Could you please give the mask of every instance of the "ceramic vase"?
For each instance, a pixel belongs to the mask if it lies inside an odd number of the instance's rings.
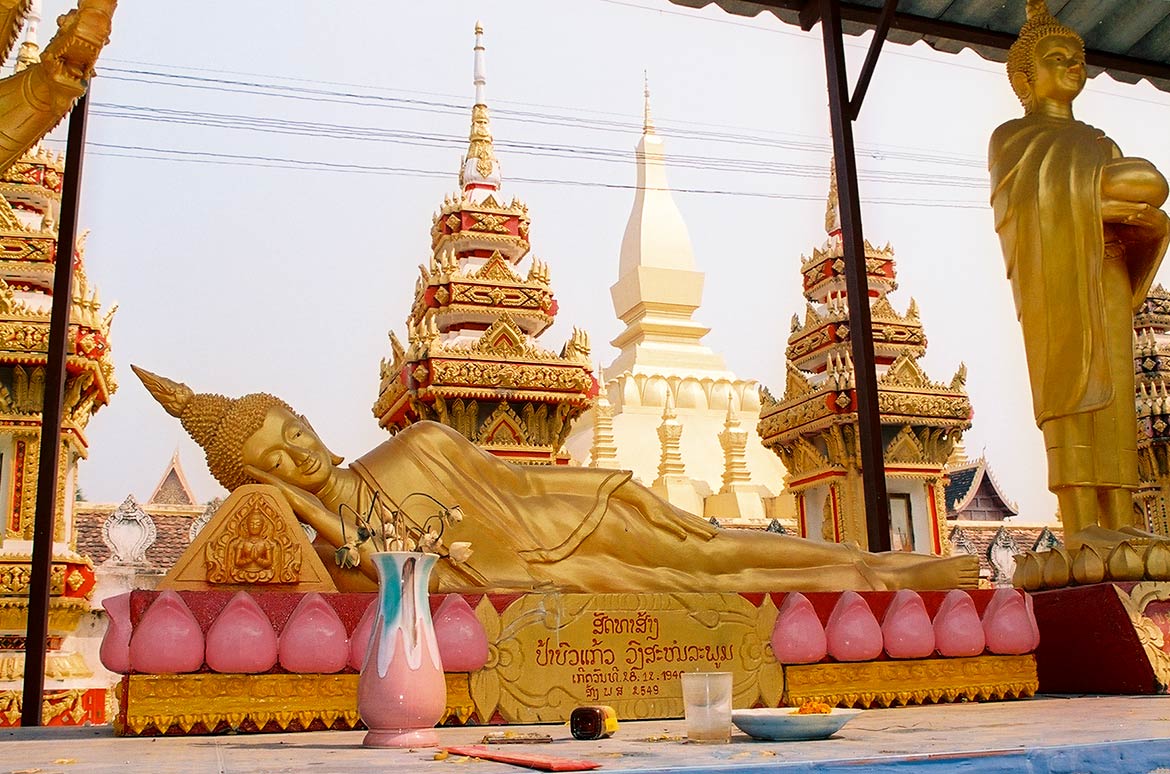
[[[428,598],[428,579],[437,559],[436,555],[414,552],[383,552],[372,555],[380,582],[373,627],[358,683],[358,710],[369,731],[363,742],[368,747],[414,747],[437,746],[438,740],[434,727],[444,713],[446,704],[446,683],[435,636]]]

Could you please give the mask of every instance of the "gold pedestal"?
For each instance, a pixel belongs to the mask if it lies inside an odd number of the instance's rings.
[[[836,706],[867,708],[967,700],[978,701],[1029,697],[1035,694],[1039,686],[1034,655],[1015,656],[986,655],[967,658],[941,658],[844,663],[840,662],[784,666],[784,692],[781,704],[797,706],[807,701],[817,701]]]

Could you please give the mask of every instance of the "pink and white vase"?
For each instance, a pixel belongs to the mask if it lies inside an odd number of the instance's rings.
[[[444,713],[446,705],[446,682],[435,636],[428,598],[428,580],[438,556],[431,554],[412,552],[383,552],[372,555],[380,582],[375,618],[358,685],[358,707],[361,718],[369,730],[362,744],[377,747],[415,747],[436,746],[439,740],[434,728]]]

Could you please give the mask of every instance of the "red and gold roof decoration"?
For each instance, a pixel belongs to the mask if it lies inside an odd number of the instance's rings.
[[[57,225],[63,158],[38,146],[25,153],[16,164],[0,175],[0,431],[7,427],[27,428],[30,419],[39,424],[40,398],[33,399],[25,387],[42,379],[47,357],[52,298],[51,294],[56,258]],[[66,428],[83,449],[85,444],[83,432],[92,414],[108,403],[117,387],[110,348],[110,330],[116,307],[103,309],[97,289],[90,286],[84,267],[84,234],[73,254],[74,273],[66,363]]]
[[[821,302],[832,296],[845,294],[843,246],[839,230],[830,234],[829,238],[820,249],[814,248],[811,257],[801,256],[803,291],[808,298]],[[888,242],[883,248],[876,248],[867,239],[864,245],[869,293],[871,297],[882,295],[897,289],[894,253]]]
[[[803,321],[794,314],[786,352],[787,374],[783,397],[778,400],[765,391],[758,431],[765,445],[781,454],[792,478],[805,472],[794,456],[799,441],[823,445],[830,429],[857,424],[856,381],[852,358],[848,306],[845,295],[843,248],[837,215],[835,181],[831,181],[826,220],[829,238],[821,249],[814,250],[811,258],[802,257],[801,268],[807,302]],[[938,428],[949,443],[971,424],[972,408],[965,390],[966,368],[962,365],[949,383],[931,381],[917,362],[926,352],[927,341],[915,299],[911,299],[904,314],[897,311],[886,296],[897,287],[894,251],[888,244],[879,250],[866,241],[865,250],[878,379],[879,406],[882,424],[888,428],[887,458],[896,445],[904,458],[906,439],[896,443],[899,428],[913,428],[918,446],[930,445],[928,428]],[[932,467],[940,449],[934,449],[930,455],[918,456]],[[944,464],[950,447],[937,463]]]
[[[9,168],[0,172],[0,194],[5,195],[15,194],[18,201],[34,192],[47,199],[60,200],[64,173],[64,155],[53,152],[38,144],[25,153]]]
[[[562,448],[573,421],[588,408],[597,391],[587,334],[575,329],[559,355],[541,348],[535,340],[551,326],[558,311],[547,264],[533,257],[525,275],[517,266],[528,255],[530,219],[526,205],[515,198],[504,204],[499,162],[494,153],[484,94],[482,29],[477,26],[475,69],[476,96],[467,152],[462,161],[459,193],[448,195],[431,222],[432,252],[428,263],[421,265],[407,327],[407,346],[391,333],[391,358],[381,362],[379,395],[372,409],[381,426],[393,433],[422,418],[442,422],[496,455],[516,461],[541,464],[569,462]]]
[[[508,313],[529,336],[540,336],[553,322],[558,307],[550,285],[548,265],[533,258],[527,277],[521,277],[499,251],[493,251],[481,266],[474,268],[451,250],[432,255],[430,266],[420,266],[420,278],[410,319],[421,319],[429,314],[435,316],[438,329],[443,332],[461,324],[465,325],[476,322],[487,326],[501,314]]]
[[[788,340],[787,358],[803,370],[818,373],[827,369],[827,354],[841,345],[848,345],[850,332],[848,307],[844,297],[832,296],[822,305],[807,304],[803,324],[795,314],[792,321],[792,332]],[[927,340],[920,320],[916,301],[912,298],[905,314],[897,313],[884,293],[870,301],[876,363],[889,365],[902,355],[917,358],[925,354]]]
[[[482,251],[481,256],[499,251],[511,264],[519,263],[528,252],[530,221],[527,205],[515,198],[505,205],[497,199],[498,189],[483,185],[474,192],[463,192],[447,196],[441,208],[433,217],[431,232],[433,251],[475,252]],[[473,196],[485,191],[487,195]]]

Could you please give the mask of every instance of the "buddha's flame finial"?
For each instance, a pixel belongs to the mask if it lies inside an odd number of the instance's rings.
[[[648,73],[644,70],[644,125],[643,130],[644,134],[649,135],[655,134],[656,128],[651,115],[650,98],[650,94],[648,82]]]
[[[194,392],[186,385],[148,371],[135,365],[131,364],[131,369],[139,378],[150,393],[171,416],[181,418],[185,409],[194,396]]]

